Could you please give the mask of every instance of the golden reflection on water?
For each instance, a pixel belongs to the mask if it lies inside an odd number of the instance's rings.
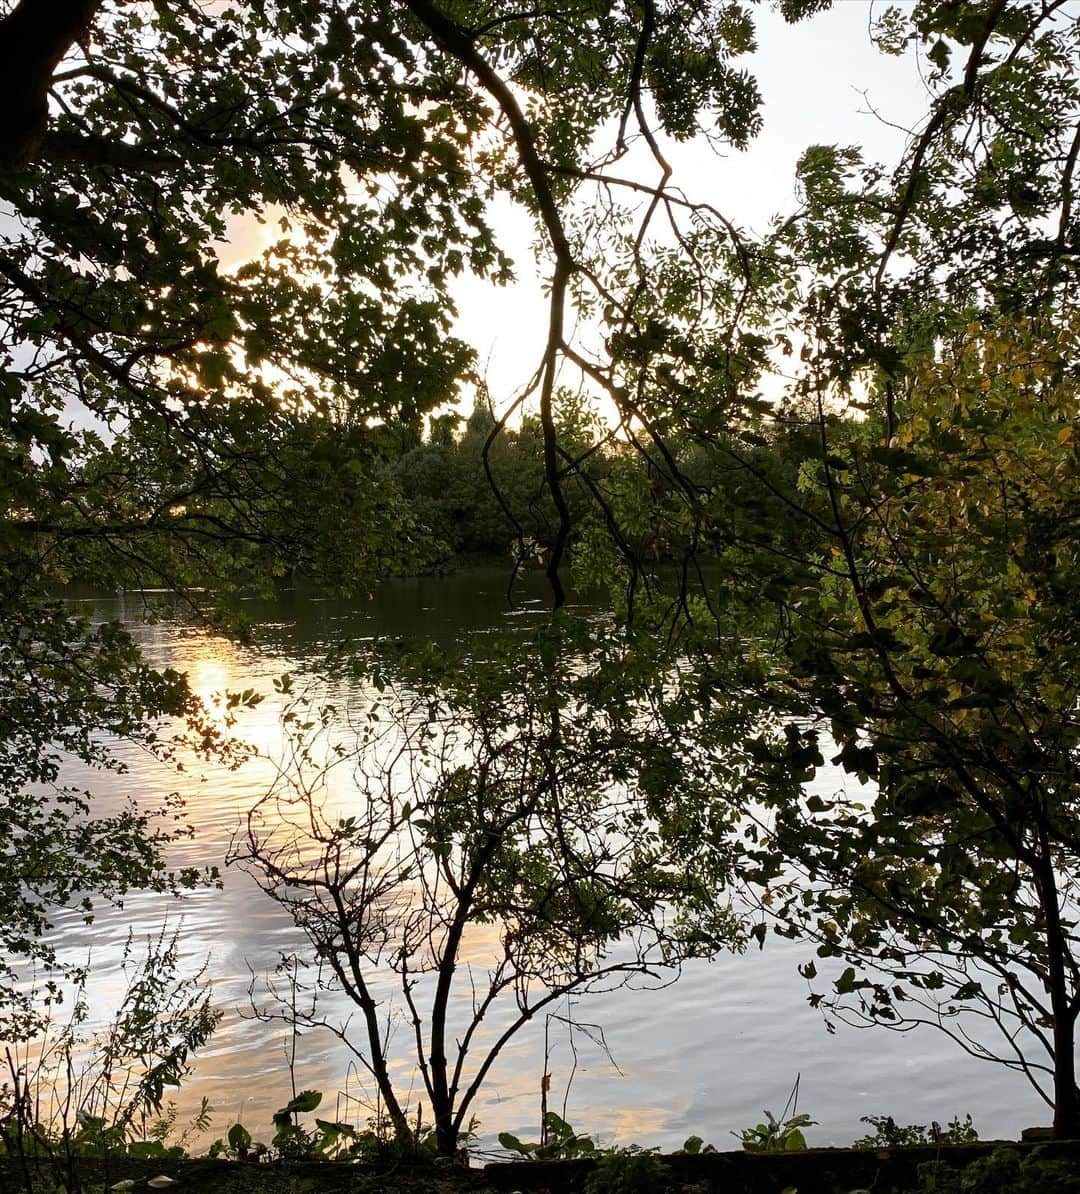
[[[149,896],[135,896],[120,910],[104,912],[90,931],[70,922],[64,937],[68,956],[85,947],[93,952],[92,999],[100,1020],[118,1003],[122,990],[115,960],[129,929],[142,936],[165,925],[180,932],[185,966],[193,975],[205,961],[224,1020],[210,1046],[201,1052],[191,1078],[174,1097],[182,1120],[207,1096],[219,1115],[210,1137],[223,1133],[234,1117],[242,1116],[251,1126],[268,1125],[272,1112],[289,1098],[292,1082],[287,1065],[289,1030],[251,1018],[247,995],[250,981],[259,1000],[259,975],[270,971],[281,956],[303,948],[306,944],[285,913],[260,892],[249,877],[231,868],[225,872],[221,891],[206,887],[170,904]],[[127,777],[99,776],[95,785],[107,801],[118,801],[140,787],[145,798],[169,788],[181,792],[195,836],[177,843],[169,853],[173,864],[221,865],[233,836],[247,812],[288,764],[280,719],[285,700],[273,688],[273,678],[301,661],[278,658],[271,668],[250,649],[219,637],[188,632],[170,636],[157,627],[149,629],[147,649],[166,655],[169,665],[187,672],[190,686],[224,730],[226,694],[253,687],[264,699],[255,708],[240,710],[229,732],[257,754],[234,771],[188,750],[181,753],[179,774],[144,756],[126,756]],[[376,1105],[374,1092],[332,1037],[304,1030],[297,1061],[296,1085],[323,1089],[325,1101],[361,1112]],[[500,1107],[490,1126],[492,1134],[511,1122],[528,1122],[541,1061],[516,1045],[478,1109]],[[392,1070],[410,1102],[419,1096],[420,1082],[413,1058],[413,1042],[393,975],[379,983],[392,1043]],[[350,762],[336,764],[321,779],[317,789],[321,812],[331,817],[348,813],[363,799]],[[500,926],[479,924],[469,931],[461,953],[462,1001],[467,1001],[470,967],[481,984],[486,967],[499,955]],[[330,1017],[343,1023],[354,1011],[339,995],[323,995]],[[326,738],[315,750],[312,768],[331,758],[332,740]],[[501,1020],[495,1017],[491,1028],[477,1039],[479,1048],[496,1037]],[[261,809],[268,821],[283,824],[273,801]],[[344,695],[317,689],[308,694],[313,699]]]
[[[225,640],[207,640],[207,645],[212,653],[204,654],[200,652],[193,655],[186,670],[190,688],[205,704],[210,705],[228,689],[240,683],[239,668],[234,645]]]
[[[659,993],[623,992],[575,1002],[570,1019],[602,1023],[618,1071],[603,1050],[578,1033],[574,1059],[564,1019],[549,1023],[550,1054],[545,1063],[543,1017],[539,1017],[504,1050],[476,1106],[485,1144],[501,1129],[536,1138],[541,1075],[550,1071],[558,1109],[569,1082],[567,1116],[578,1129],[607,1140],[676,1147],[694,1131],[722,1148],[733,1143],[728,1132],[758,1120],[762,1107],[780,1105],[800,1069],[808,1110],[824,1123],[811,1142],[844,1142],[860,1132],[860,1114],[901,1112],[918,1123],[980,1109],[982,1135],[1036,1122],[1040,1110],[1008,1076],[945,1051],[934,1036],[900,1038],[852,1033],[826,1037],[794,968],[803,957],[797,946],[770,943],[766,951],[690,968],[677,986]],[[286,1030],[250,1017],[248,987],[287,956],[306,944],[287,916],[236,868],[227,868],[221,889],[201,888],[178,901],[145,894],[128,897],[120,909],[104,909],[90,927],[74,914],[58,917],[58,948],[72,961],[92,960],[91,996],[99,1016],[119,999],[119,962],[129,931],[137,940],[157,934],[163,924],[179,930],[184,971],[193,976],[205,962],[224,1021],[184,1087],[174,1096],[182,1116],[193,1112],[205,1095],[216,1109],[210,1140],[241,1117],[259,1138],[269,1136],[271,1115],[291,1094]],[[67,779],[92,789],[103,812],[133,795],[149,806],[171,790],[181,793],[194,834],[171,847],[173,864],[221,867],[241,818],[273,781],[283,746],[279,720],[284,703],[272,680],[287,671],[301,676],[347,623],[335,606],[314,604],[275,613],[260,650],[166,623],[134,628],[151,662],[187,671],[194,692],[211,704],[218,693],[254,688],[265,700],[240,714],[233,732],[261,755],[235,770],[186,754],[180,773],[126,744],[116,745],[127,773],[97,775],[73,768]],[[433,610],[451,609],[461,625],[489,627],[495,617],[476,599],[476,589],[450,580],[394,588],[377,618],[396,632],[436,633]],[[324,1108],[338,1106],[356,1121],[371,1095],[345,1048],[327,1033],[305,1032],[297,1043],[296,1085],[325,1091]],[[393,1069],[406,1093],[420,1091],[400,996],[392,980],[379,987],[392,1032]],[[498,926],[484,924],[469,933],[462,966],[480,969],[498,948]],[[348,808],[361,798],[350,767],[335,768],[325,788],[328,807]],[[364,691],[321,688],[314,695],[347,706],[365,701]],[[340,995],[325,996],[327,1013],[343,1022],[353,1010]],[[98,602],[104,617],[125,614],[119,603]],[[359,630],[374,634],[374,616],[363,615]],[[502,581],[491,588],[501,602]]]

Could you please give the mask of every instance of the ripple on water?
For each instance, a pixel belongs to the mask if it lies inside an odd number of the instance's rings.
[[[622,990],[561,1008],[550,1028],[551,1107],[566,1108],[572,1124],[606,1139],[675,1148],[693,1132],[722,1148],[733,1143],[729,1132],[757,1122],[766,1106],[779,1115],[795,1080],[801,1074],[799,1107],[821,1122],[809,1133],[812,1143],[845,1143],[864,1131],[861,1114],[892,1114],[904,1122],[927,1123],[972,1111],[982,1136],[1013,1135],[1046,1115],[1021,1078],[966,1057],[931,1030],[906,1035],[841,1027],[829,1036],[795,969],[809,948],[774,938],[763,950],[689,966],[678,983],[661,991]],[[251,1127],[269,1126],[270,1114],[290,1096],[284,1032],[245,1014],[252,975],[261,976],[303,943],[285,914],[235,868],[224,869],[222,888],[194,891],[180,900],[140,895],[127,898],[122,909],[103,909],[89,927],[74,913],[57,917],[56,940],[64,956],[79,961],[91,954],[93,1004],[103,1009],[120,994],[119,962],[129,935],[152,937],[165,925],[180,934],[182,964],[194,975],[205,963],[224,1022],[176,1102],[187,1111],[205,1094],[218,1109],[215,1136],[240,1112]],[[507,615],[503,579],[493,572],[485,584],[467,576],[393,582],[362,608],[292,596],[249,608],[264,638],[259,652],[167,621],[134,629],[150,660],[187,671],[201,695],[253,686],[268,698],[239,723],[242,735],[268,754],[277,745],[279,705],[271,680],[285,670],[303,676],[334,642],[382,633],[453,637],[538,615],[540,595]],[[94,788],[98,808],[112,810],[133,794],[150,804],[178,790],[195,834],[171,847],[175,866],[221,866],[242,814],[264,789],[271,771],[263,764],[234,771],[190,762],[182,775],[120,742],[127,774],[95,776],[73,767],[65,779]],[[477,1106],[487,1145],[500,1129],[535,1136],[545,1055],[540,1020],[506,1049]],[[298,1043],[297,1086],[322,1088],[335,1112],[362,1119],[365,1088],[347,1049],[329,1034],[305,1033]],[[97,617],[123,617],[135,607],[130,599],[87,599],[82,607]],[[602,1026],[610,1058],[582,1026],[571,1032],[564,1018]],[[350,1010],[339,996],[327,1000],[326,1011],[344,1020]],[[408,1086],[408,1064],[400,1059],[394,1068]],[[393,1031],[404,1047],[408,1035],[400,1022]]]

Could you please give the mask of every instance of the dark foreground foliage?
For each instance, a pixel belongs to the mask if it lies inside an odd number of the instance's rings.
[[[113,1158],[106,1167],[103,1162],[85,1159],[81,1169],[82,1190],[89,1194],[103,1188],[139,1194],[155,1188],[149,1181],[167,1176],[177,1184],[166,1187],[178,1194],[362,1194],[378,1191],[388,1194],[493,1194],[515,1190],[535,1194],[772,1194],[792,1189],[805,1194],[949,1194],[1069,1194],[1080,1189],[1080,1146],[1076,1141],[1041,1145],[996,1143],[910,1147],[888,1150],[820,1149],[784,1154],[711,1153],[661,1155],[624,1149],[596,1159],[499,1163],[480,1169],[452,1163],[397,1164],[387,1169],[323,1162],[298,1162],[264,1165],[205,1159],[148,1162],[132,1158]],[[10,1162],[0,1158],[0,1189],[19,1189],[23,1179]],[[33,1190],[50,1194],[56,1188],[43,1172]]]

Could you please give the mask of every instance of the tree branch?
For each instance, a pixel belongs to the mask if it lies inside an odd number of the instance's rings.
[[[46,135],[48,123],[48,94],[54,70],[73,45],[88,35],[90,24],[100,4],[100,0],[21,0],[14,9],[0,20],[0,110],[5,114],[0,126],[0,168],[20,168],[36,156]]]

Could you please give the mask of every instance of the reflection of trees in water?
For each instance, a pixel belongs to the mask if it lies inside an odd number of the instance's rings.
[[[313,985],[343,991],[359,1012],[354,1023],[335,1021],[318,1005],[284,1010],[299,1023],[333,1030],[370,1075],[398,1138],[412,1140],[414,1124],[391,1061],[382,993],[391,974],[413,1044],[413,1062],[435,1125],[440,1152],[452,1153],[499,1053],[530,1021],[571,993],[671,981],[687,958],[708,956],[739,941],[739,924],[715,899],[724,876],[724,848],[717,839],[690,852],[677,831],[665,838],[659,831],[655,768],[664,766],[669,795],[682,791],[686,778],[660,719],[643,726],[649,680],[633,680],[619,651],[598,639],[591,654],[580,639],[561,647],[556,637],[543,634],[487,648],[483,661],[466,670],[453,656],[407,671],[403,690],[376,663],[372,681],[387,691],[352,712],[353,746],[340,742],[341,709],[302,702],[284,714],[289,750],[274,788],[251,809],[232,855],[307,936],[317,974]],[[589,704],[586,695],[606,671],[622,677],[621,713]],[[341,770],[353,780],[353,796],[342,798]]]

